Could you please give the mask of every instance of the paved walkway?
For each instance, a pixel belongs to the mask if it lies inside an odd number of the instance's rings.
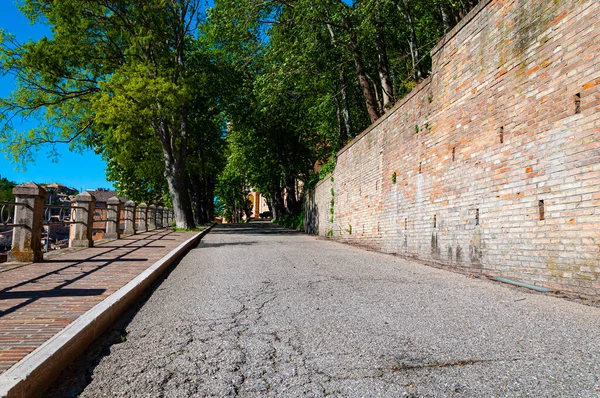
[[[166,230],[159,230],[102,243],[93,248],[81,250],[52,253],[44,263],[31,264],[0,272],[0,373],[5,371],[84,313],[126,284],[188,238],[194,233],[176,233]]]
[[[600,396],[600,309],[490,281],[468,277],[397,258],[307,236],[265,224],[216,226],[179,264],[126,326],[127,339],[105,350],[108,355],[89,361],[91,368],[76,365],[69,373],[81,372],[80,382],[62,382],[53,396],[200,397],[204,396],[297,397],[504,396]]]

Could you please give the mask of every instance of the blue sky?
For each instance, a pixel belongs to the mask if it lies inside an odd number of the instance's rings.
[[[57,182],[78,189],[112,188],[112,184],[107,181],[105,175],[105,163],[100,156],[95,154],[91,151],[87,151],[81,154],[70,152],[67,146],[57,146],[60,156],[58,160],[53,162],[47,155],[47,150],[43,148],[35,154],[35,162],[27,165],[27,169],[23,171],[15,170],[16,165],[9,162],[3,153],[0,153],[0,176],[19,183],[30,181],[41,183]],[[0,15],[0,28],[8,32],[15,34],[20,42],[25,42],[31,39],[36,40],[50,33],[49,27],[44,25],[31,25],[28,19],[21,15],[13,0],[2,0]],[[11,76],[0,77],[0,96],[5,97],[13,90],[14,84]]]

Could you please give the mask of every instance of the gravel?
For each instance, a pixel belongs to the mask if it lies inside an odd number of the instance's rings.
[[[587,397],[600,396],[600,309],[571,301],[431,267],[389,255],[364,250],[286,230],[267,223],[218,226],[182,260],[143,305],[68,370],[48,396],[202,397],[206,396],[285,397],[365,397],[546,396]]]

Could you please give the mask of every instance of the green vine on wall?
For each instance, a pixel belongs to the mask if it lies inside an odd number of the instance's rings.
[[[328,235],[329,237],[333,236],[333,228],[332,228],[334,221],[335,204],[335,200],[334,197],[335,193],[333,185],[334,179],[333,174],[330,179],[332,184],[331,191],[330,189],[331,194],[330,207],[329,212],[330,210],[330,228],[327,233],[327,237]]]

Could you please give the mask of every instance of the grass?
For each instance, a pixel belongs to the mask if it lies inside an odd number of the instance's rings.
[[[207,223],[209,224],[205,224],[197,226],[194,228],[178,228],[175,226],[171,227],[174,232],[201,232],[203,231],[211,225],[213,224],[211,223]]]
[[[303,230],[304,212],[303,212],[296,216],[288,216],[286,215],[279,218],[273,220],[272,222],[284,227],[297,230]]]

